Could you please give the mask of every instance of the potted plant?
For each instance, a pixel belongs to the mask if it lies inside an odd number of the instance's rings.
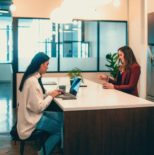
[[[106,55],[106,59],[109,63],[109,66],[108,64],[104,65],[107,66],[110,71],[110,76],[114,78],[115,80],[116,78],[116,77],[119,67],[117,64],[118,57],[117,53],[111,54],[112,53]]]
[[[82,75],[82,70],[80,70],[80,69],[76,67],[71,70],[68,70],[68,75],[70,78],[70,84],[72,84],[74,77],[80,77],[81,78],[83,83],[84,83],[84,81]]]

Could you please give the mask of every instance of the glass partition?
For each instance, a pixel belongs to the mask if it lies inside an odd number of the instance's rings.
[[[47,54],[50,58],[50,60],[48,72],[64,72],[69,70],[75,67],[77,67],[83,71],[109,71],[105,64],[109,64],[106,60],[106,55],[109,53],[116,53],[119,47],[127,45],[127,22],[111,21],[78,21],[70,23],[60,24],[56,24],[47,19],[19,19],[18,22],[18,72],[25,72],[26,69],[34,55],[39,52],[43,52]],[[99,59],[99,64],[97,63]]]
[[[43,52],[47,54],[50,57],[49,68],[47,71],[58,71],[57,63],[58,51],[58,45],[57,47],[58,39],[58,25],[51,22],[50,20],[46,19],[19,19],[18,22],[18,71],[20,72],[24,72],[28,66],[35,54],[39,52]]]
[[[0,63],[5,63],[12,62],[13,58],[13,51],[12,36],[12,17],[0,17]]]
[[[100,40],[99,44],[100,54],[99,52],[100,58],[99,57],[100,62],[99,65],[100,71],[108,71],[108,68],[104,65],[108,63],[106,59],[106,55],[109,53],[114,54],[112,53],[117,53],[118,48],[122,47],[123,46],[127,45],[127,27],[126,22],[108,22],[102,21],[99,26],[100,28],[100,32],[99,36]]]
[[[60,71],[66,71],[76,67],[80,68],[83,71],[96,71],[97,69],[97,22],[81,21],[77,21],[79,22],[74,22],[70,24],[60,24],[60,29],[61,27],[60,34]]]

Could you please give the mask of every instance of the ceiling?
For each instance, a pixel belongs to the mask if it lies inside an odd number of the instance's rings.
[[[7,10],[10,12],[8,13],[0,13],[0,17],[4,16],[8,16],[6,17],[11,16],[10,6],[12,2],[12,0],[0,0],[0,10]]]

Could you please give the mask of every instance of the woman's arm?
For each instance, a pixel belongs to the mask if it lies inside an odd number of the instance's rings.
[[[116,80],[114,80],[110,78],[109,77],[109,81],[107,82],[114,84],[114,86],[117,82],[117,78],[119,77],[117,77],[118,73],[117,72],[116,79]]]
[[[136,67],[132,68],[130,79],[129,84],[127,85],[115,85],[114,88],[120,90],[127,90],[131,91],[134,90],[134,89],[137,85],[139,79],[140,73],[140,67],[138,66],[134,66]]]
[[[52,93],[52,90],[48,91],[46,91],[44,95],[43,93],[43,98],[45,98]]]
[[[34,83],[30,80],[29,79],[30,85],[32,87],[30,87],[27,98],[27,108],[32,111],[36,113],[40,113],[48,107],[48,106],[51,102],[53,98],[51,97],[53,96],[48,95],[44,100],[41,95],[42,95],[40,91],[36,86],[35,83]]]

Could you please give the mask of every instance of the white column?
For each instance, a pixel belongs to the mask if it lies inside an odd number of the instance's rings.
[[[129,0],[129,6],[128,4],[129,9],[128,26],[128,33],[129,39],[128,37],[129,43],[129,45],[132,49],[138,62],[141,67],[141,72],[140,79],[138,83],[138,87],[139,95],[141,98],[145,98],[146,96],[146,56],[147,38],[147,0]]]

